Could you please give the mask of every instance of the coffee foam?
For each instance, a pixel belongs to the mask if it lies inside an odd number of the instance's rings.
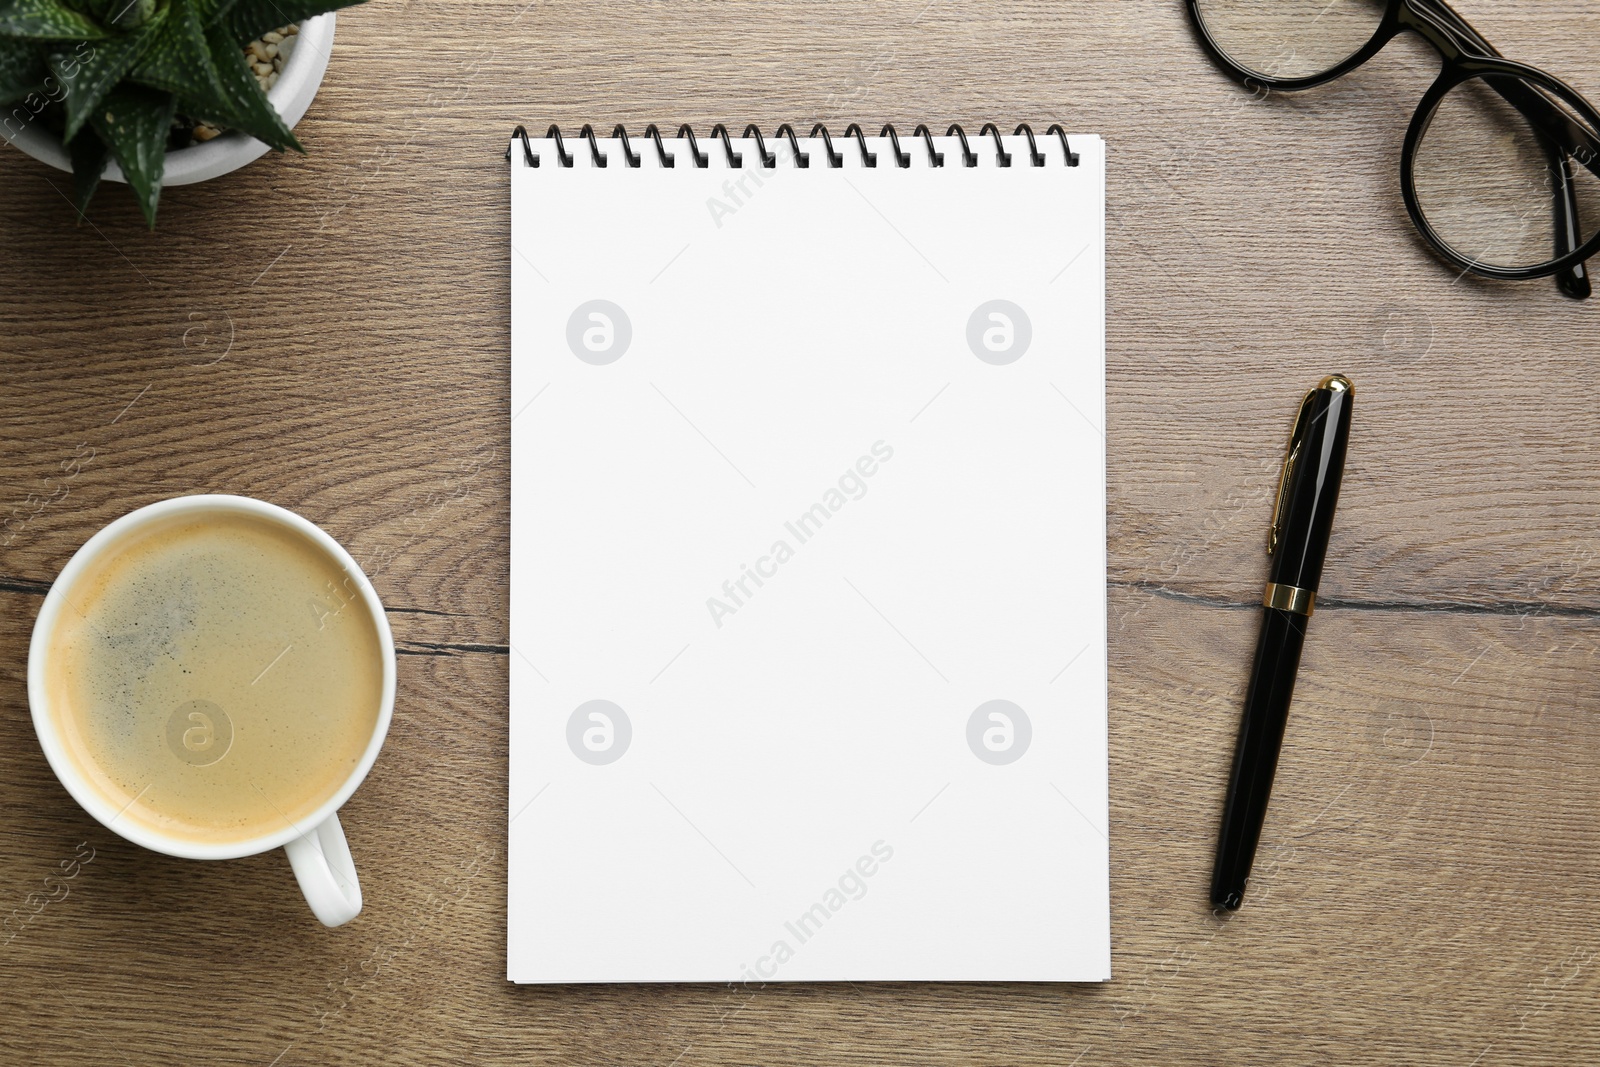
[[[142,823],[164,835],[202,843],[232,844],[296,827],[335,794],[360,762],[379,719],[385,658],[378,628],[359,593],[360,575],[347,573],[322,547],[291,527],[248,515],[177,516],[130,534],[75,580],[51,634],[44,682],[54,720],[76,769],[128,820]]]

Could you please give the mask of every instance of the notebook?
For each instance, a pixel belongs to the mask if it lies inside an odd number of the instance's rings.
[[[516,136],[511,143],[511,475],[508,979],[536,983],[855,981],[1093,981],[1109,979],[1104,354],[1104,146],[1097,137],[986,128],[981,135],[846,131],[646,134]]]

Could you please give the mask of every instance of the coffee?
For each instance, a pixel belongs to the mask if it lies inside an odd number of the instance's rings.
[[[377,626],[359,592],[360,575],[348,575],[337,560],[303,533],[264,517],[221,513],[178,515],[138,530],[103,555],[73,583],[50,639],[44,682],[54,720],[75,768],[123,814],[167,836],[211,844],[237,843],[298,826],[338,791],[361,761],[381,714],[385,658]]]

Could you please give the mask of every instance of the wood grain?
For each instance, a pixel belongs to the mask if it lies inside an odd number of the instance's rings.
[[[0,493],[0,914],[16,914],[0,945],[0,1062],[24,1064],[894,1063],[1003,1064],[1600,1063],[1600,717],[1600,466],[1593,462],[1597,306],[1564,301],[1549,283],[1506,285],[1456,277],[1419,245],[1398,198],[1399,139],[1436,60],[1406,40],[1342,82],[1299,97],[1248,98],[1196,49],[1178,0],[681,2],[375,2],[342,15],[329,77],[299,130],[310,155],[265,159],[222,180],[164,191],[159,231],[147,233],[123,190],[107,188],[81,225],[65,200],[66,178],[10,151],[0,152]],[[508,217],[502,146],[512,124],[993,121],[1095,130],[1108,138],[1113,981],[1103,987],[854,985],[514,988],[505,983]],[[38,753],[23,684],[28,633],[48,583],[86,536],[132,506],[196,490],[248,493],[295,508],[331,530],[372,572],[401,649],[399,704],[389,744],[346,819],[368,897],[363,917],[338,933],[315,926],[279,854],[214,865],[177,861],[129,846],[73,806]],[[1347,483],[1250,904],[1230,919],[1213,917],[1203,896],[1266,563],[1261,547],[1283,438],[1299,392],[1336,369],[1361,388]],[[1501,48],[1600,98],[1600,9],[1578,0],[1458,4]],[[63,861],[89,854],[66,895],[34,914],[28,900]]]

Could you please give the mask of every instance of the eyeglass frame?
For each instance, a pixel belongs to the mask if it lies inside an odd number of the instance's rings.
[[[1556,181],[1557,243],[1570,249],[1558,257],[1533,267],[1503,267],[1466,258],[1449,245],[1426,219],[1416,194],[1413,164],[1416,151],[1445,95],[1461,83],[1490,74],[1522,78],[1560,99],[1595,130],[1600,132],[1600,111],[1572,87],[1539,68],[1505,59],[1477,30],[1443,0],[1388,0],[1386,9],[1369,42],[1326,71],[1298,78],[1278,78],[1245,68],[1229,56],[1213,36],[1200,9],[1200,0],[1185,0],[1191,21],[1204,49],[1225,72],[1251,90],[1301,91],[1332,81],[1363,65],[1403,31],[1415,32],[1435,48],[1443,62],[1441,72],[1423,96],[1410,122],[1402,148],[1401,189],[1406,208],[1415,227],[1437,254],[1464,270],[1495,279],[1524,280],[1559,274],[1561,291],[1579,300],[1591,295],[1585,262],[1600,252],[1600,228],[1581,244],[1576,239],[1577,208],[1569,167],[1574,159],[1600,176],[1600,142],[1557,114],[1567,129],[1564,144],[1518,102],[1508,100],[1538,132],[1547,137],[1546,146],[1559,164],[1551,168]]]

